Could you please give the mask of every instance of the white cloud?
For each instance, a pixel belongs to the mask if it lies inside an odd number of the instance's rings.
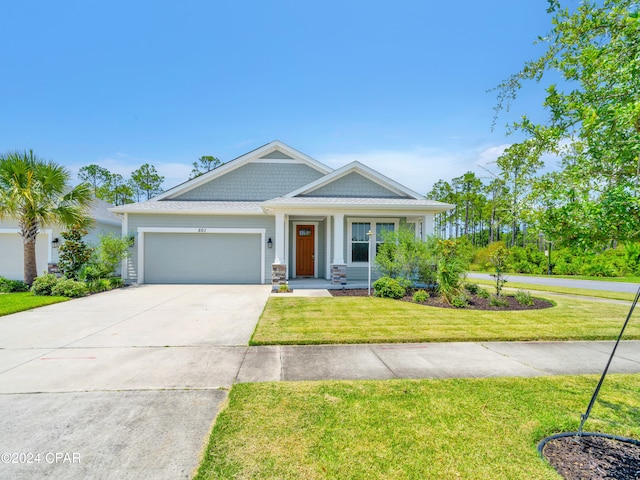
[[[485,166],[496,160],[509,144],[454,151],[420,147],[403,150],[388,150],[368,151],[350,154],[327,154],[316,158],[332,168],[339,168],[350,162],[357,160],[421,194],[426,194],[432,187],[434,183],[441,179],[448,181],[469,171],[475,172],[480,176],[488,175],[479,165]]]

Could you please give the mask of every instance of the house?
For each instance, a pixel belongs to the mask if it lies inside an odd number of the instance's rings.
[[[0,276],[14,280],[22,280],[24,276],[24,257],[23,240],[19,233],[20,229],[17,221],[10,219],[1,219],[0,224]],[[36,255],[37,271],[39,275],[47,271],[58,262],[58,248],[63,241],[60,233],[66,229],[57,225],[43,227],[36,238]],[[98,245],[100,234],[109,234],[120,235],[122,229],[120,218],[108,210],[112,205],[96,198],[89,214],[94,222],[88,233],[83,239],[87,244]]]
[[[366,279],[368,274],[368,231],[374,232],[376,243],[382,240],[382,232],[408,225],[422,238],[433,233],[434,214],[451,209],[450,205],[430,200],[357,161],[335,170],[279,141],[274,141],[224,164],[217,168],[171,189],[150,200],[111,208],[111,212],[123,216],[122,232],[135,238],[134,245],[123,269],[125,280],[130,283],[283,283],[288,279],[303,277],[323,278],[340,285]]]

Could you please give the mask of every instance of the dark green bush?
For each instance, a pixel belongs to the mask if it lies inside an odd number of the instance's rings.
[[[377,297],[398,299],[403,297],[406,291],[404,286],[403,286],[395,279],[388,277],[381,277],[373,283],[374,291],[374,295]]]
[[[37,277],[34,280],[31,290],[35,295],[44,296],[48,296],[52,295],[52,288],[57,284],[59,280],[57,276],[53,274],[45,274],[45,275]]]
[[[478,284],[469,282],[468,282],[464,284],[464,287],[467,291],[468,292],[472,294],[477,294],[479,289],[480,288]]]
[[[72,298],[79,297],[86,295],[88,291],[87,284],[83,282],[70,279],[60,279],[51,289],[51,294],[55,296],[61,296],[68,297]]]
[[[124,287],[124,282],[122,278],[118,277],[111,277],[109,279],[111,286],[112,289]]]
[[[462,293],[460,293],[452,298],[451,301],[451,305],[457,308],[464,308],[468,306],[468,298]]]
[[[25,282],[18,280],[11,280],[0,276],[0,293],[4,293],[23,292],[30,290],[28,286]]]

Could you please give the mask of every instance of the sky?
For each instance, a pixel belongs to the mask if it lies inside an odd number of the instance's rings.
[[[210,154],[225,162],[277,139],[335,169],[356,159],[424,195],[440,179],[450,180],[471,170],[487,178],[499,154],[519,137],[507,136],[505,125],[523,114],[540,114],[544,91],[534,85],[523,90],[512,112],[500,116],[492,130],[496,92],[489,91],[545,49],[533,42],[551,28],[546,0],[459,0],[455,2],[401,0],[394,2],[373,0],[273,1],[158,0],[56,1],[22,0],[2,3],[0,37],[0,152],[33,149],[38,155],[65,165],[75,175],[80,167],[95,163],[126,177],[144,163],[152,164],[165,179],[165,190],[188,179],[193,161]]]

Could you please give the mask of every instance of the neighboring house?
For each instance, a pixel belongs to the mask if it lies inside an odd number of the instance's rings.
[[[114,207],[109,210],[123,216],[122,234],[135,236],[135,242],[122,274],[129,283],[267,283],[280,284],[291,278],[308,277],[329,279],[335,284],[366,280],[368,272],[368,230],[372,231],[379,243],[383,231],[409,224],[422,239],[433,233],[433,215],[451,209],[451,205],[429,200],[357,161],[335,170],[278,141],[274,141],[165,192],[148,201]]]
[[[0,276],[14,280],[22,280],[24,276],[23,240],[19,233],[18,221],[3,218],[0,222]],[[60,233],[66,229],[56,225],[42,228],[36,239],[36,259],[38,276],[49,270],[49,265],[58,264],[58,247],[64,242]],[[113,206],[101,200],[96,199],[90,213],[95,222],[83,240],[88,244],[97,245],[99,241],[99,235],[112,233],[119,236],[122,230],[120,218],[107,209]]]

